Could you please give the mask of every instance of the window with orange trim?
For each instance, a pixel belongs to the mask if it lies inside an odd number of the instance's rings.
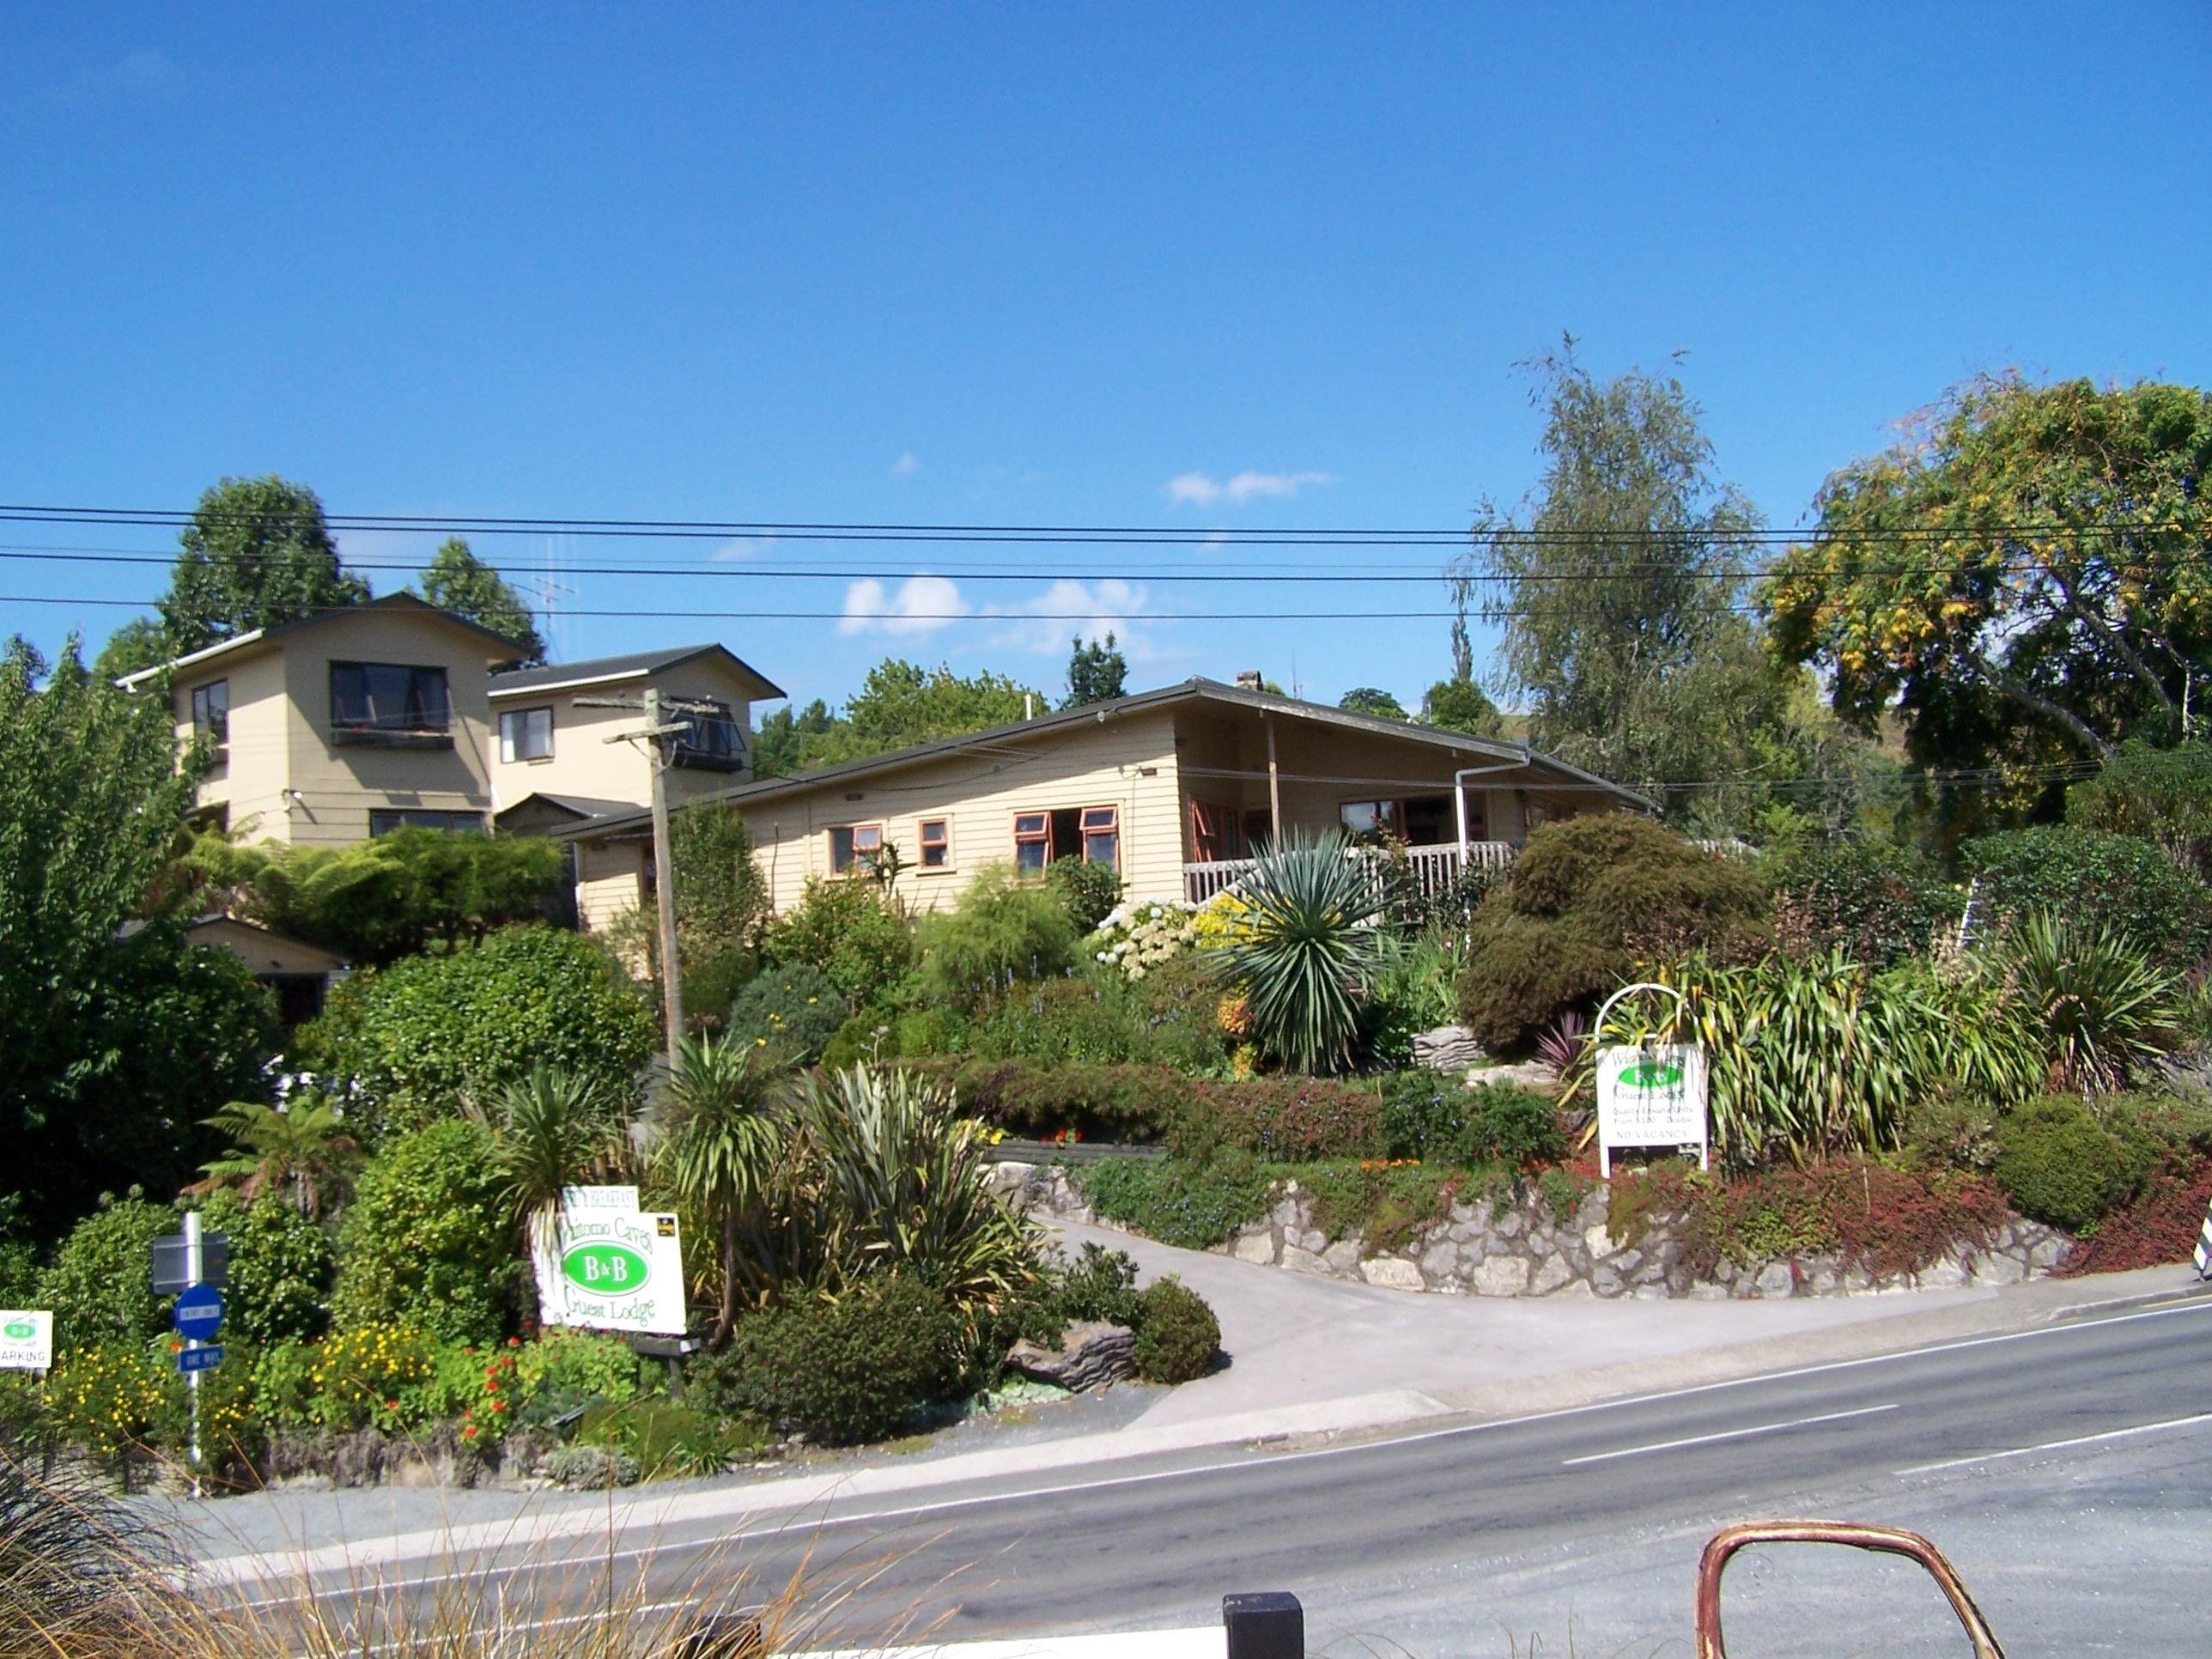
[[[1118,807],[1108,805],[1083,808],[1081,825],[1083,858],[1089,862],[1103,864],[1118,868]]]
[[[920,866],[926,870],[943,870],[950,867],[949,820],[940,819],[921,820],[919,826]]]
[[[845,873],[858,866],[872,867],[883,850],[883,826],[879,823],[836,827],[828,830],[831,867],[835,873]]]
[[[1048,812],[1018,813],[1014,821],[1015,865],[1018,872],[1031,874],[1043,874],[1052,860],[1051,817]]]

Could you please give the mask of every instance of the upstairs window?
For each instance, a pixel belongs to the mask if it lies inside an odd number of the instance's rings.
[[[228,679],[219,679],[195,688],[190,693],[191,719],[195,735],[210,740],[219,748],[228,743]]]
[[[1083,808],[1081,821],[1082,854],[1086,861],[1118,867],[1118,808],[1110,805]]]
[[[883,850],[883,827],[879,824],[864,824],[832,828],[829,832],[831,868],[835,873],[843,874],[857,867],[872,868]]]
[[[1030,874],[1042,874],[1051,860],[1050,814],[1046,812],[1018,814],[1014,823],[1015,862],[1018,872]]]
[[[688,728],[674,738],[672,758],[675,765],[723,771],[742,771],[747,761],[743,729],[726,705],[715,702],[686,700],[679,714]]]
[[[553,754],[553,709],[550,707],[504,711],[500,715],[501,759],[504,763],[549,759]]]
[[[951,867],[950,854],[949,820],[940,819],[921,820],[919,827],[920,863],[924,870],[944,870]]]
[[[392,746],[452,747],[447,670],[441,667],[334,661],[331,665],[331,720],[334,744]]]
[[[372,838],[384,836],[403,828],[427,829],[454,834],[483,835],[485,827],[482,815],[477,813],[420,809],[372,809],[369,813],[369,832]]]

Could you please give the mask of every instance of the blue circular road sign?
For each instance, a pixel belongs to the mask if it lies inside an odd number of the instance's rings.
[[[173,1316],[173,1328],[180,1335],[191,1340],[204,1341],[216,1336],[220,1328],[225,1306],[220,1291],[216,1286],[204,1283],[189,1286],[178,1296]]]

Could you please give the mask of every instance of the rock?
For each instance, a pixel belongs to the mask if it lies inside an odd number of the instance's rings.
[[[1718,1301],[1729,1299],[1729,1292],[1726,1287],[1715,1283],[1699,1283],[1691,1285],[1688,1294],[1690,1299],[1703,1301]]]
[[[1608,1264],[1601,1264],[1593,1268],[1590,1282],[1593,1291],[1596,1296],[1606,1297],[1619,1297],[1625,1287],[1625,1282],[1620,1272]]]
[[[1310,1255],[1318,1255],[1327,1249],[1329,1241],[1322,1232],[1316,1229],[1308,1228],[1297,1237],[1297,1243],[1301,1249]],[[1291,1241],[1286,1237],[1286,1244]]]
[[[1614,1247],[1607,1226],[1601,1221],[1595,1224],[1586,1226],[1581,1231],[1583,1241],[1592,1257],[1600,1258],[1611,1254]]]
[[[1794,1294],[1795,1278],[1789,1262],[1771,1262],[1759,1272],[1754,1285],[1755,1293],[1763,1297],[1784,1297]]]
[[[1016,1344],[1006,1357],[1009,1368],[1026,1376],[1079,1392],[1134,1375],[1134,1334],[1127,1328],[1097,1322],[1070,1323],[1063,1331],[1057,1352],[1026,1340]]]
[[[1448,1241],[1437,1243],[1423,1253],[1419,1261],[1419,1267],[1425,1280],[1452,1277],[1461,1253]]]
[[[1528,1293],[1539,1296],[1547,1295],[1565,1285],[1573,1276],[1564,1257],[1555,1254],[1543,1262],[1528,1282]]]
[[[1972,1262],[1970,1272],[1972,1283],[2001,1285],[2021,1282],[2027,1275],[2027,1270],[2021,1261],[2002,1254],[1990,1253],[1980,1255]]]
[[[1530,1282],[1530,1264],[1526,1259],[1516,1256],[1490,1256],[1477,1264],[1471,1276],[1470,1287],[1475,1293],[1486,1296],[1516,1296],[1526,1292]]]
[[[1925,1290],[1960,1289],[1968,1283],[1968,1273],[1961,1261],[1954,1256],[1947,1255],[1922,1272],[1917,1277],[1917,1287]]]
[[[1412,1044],[1412,1061],[1414,1067],[1449,1073],[1466,1070],[1488,1057],[1486,1051],[1470,1030],[1462,1026],[1445,1026],[1414,1035]]]
[[[1359,1264],[1361,1275],[1369,1285],[1397,1290],[1419,1291],[1425,1288],[1420,1270],[1412,1262],[1395,1256],[1370,1259]]]
[[[1256,1264],[1269,1265],[1276,1261],[1276,1247],[1273,1229],[1264,1225],[1240,1235],[1234,1240],[1232,1253],[1237,1260]]]
[[[1493,1230],[1499,1237],[1510,1239],[1518,1237],[1523,1229],[1523,1219],[1517,1212],[1510,1210],[1497,1218]]]
[[[1280,1266],[1291,1271],[1316,1274],[1326,1274],[1328,1270],[1326,1261],[1319,1253],[1286,1243],[1283,1251]]]
[[[1322,1254],[1322,1260],[1328,1272],[1338,1276],[1355,1274],[1360,1260],[1361,1246],[1358,1238],[1341,1239],[1328,1247]]]
[[[1592,1297],[1594,1293],[1591,1285],[1588,1281],[1579,1279],[1572,1279],[1554,1293],[1555,1299]]]
[[[1624,1273],[1631,1273],[1642,1266],[1647,1258],[1644,1251],[1636,1249],[1628,1249],[1622,1251],[1613,1257],[1612,1265]]]
[[[1609,1217],[1609,1191],[1605,1186],[1600,1185],[1590,1190],[1583,1198],[1577,1213],[1576,1224],[1587,1232],[1590,1228],[1604,1226]]]
[[[1528,1089],[1541,1093],[1547,1093],[1557,1085],[1558,1075],[1554,1068],[1536,1060],[1516,1064],[1473,1067],[1467,1073],[1467,1081],[1472,1085],[1504,1084]]]
[[[1474,1228],[1468,1221],[1455,1219],[1446,1231],[1445,1237],[1455,1243],[1467,1243],[1477,1237]]]
[[[1295,1197],[1285,1197],[1278,1201],[1267,1218],[1271,1224],[1284,1230],[1286,1237],[1292,1237],[1304,1230],[1304,1219]]]
[[[2069,1243],[2064,1236],[2047,1229],[2038,1229],[2039,1236],[2032,1238],[2027,1244],[2026,1256],[2027,1265],[2033,1273],[2040,1273],[2056,1266],[2064,1255]]]

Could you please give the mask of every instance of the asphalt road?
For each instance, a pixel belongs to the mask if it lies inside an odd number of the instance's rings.
[[[1229,1590],[1286,1589],[1307,1602],[1316,1652],[1528,1653],[1687,1652],[1689,1584],[1701,1536],[1717,1521],[1808,1510],[1930,1527],[1974,1582],[1978,1571],[2021,1588],[2012,1609],[1977,1585],[2002,1636],[2008,1612],[2072,1651],[2189,1652],[2211,1650],[2212,1299],[1558,1413],[1351,1446],[1114,1464],[1089,1474],[933,1490],[896,1509],[841,1506],[774,1522],[696,1523],[609,1550],[571,1540],[541,1552],[521,1542],[459,1573],[426,1573],[411,1593],[434,1597],[460,1578],[527,1607],[571,1608],[604,1591],[609,1574],[651,1599],[686,1594],[749,1569],[756,1583],[777,1582],[805,1557],[831,1580],[875,1574],[838,1633],[873,1634],[901,1607],[946,1638],[1206,1624]],[[1826,1652],[1875,1650],[1832,1641],[1873,1598],[1905,1594],[1893,1579],[1826,1583],[1803,1586],[1819,1616],[1779,1622]],[[2065,1596],[2108,1603],[2071,1618]]]

